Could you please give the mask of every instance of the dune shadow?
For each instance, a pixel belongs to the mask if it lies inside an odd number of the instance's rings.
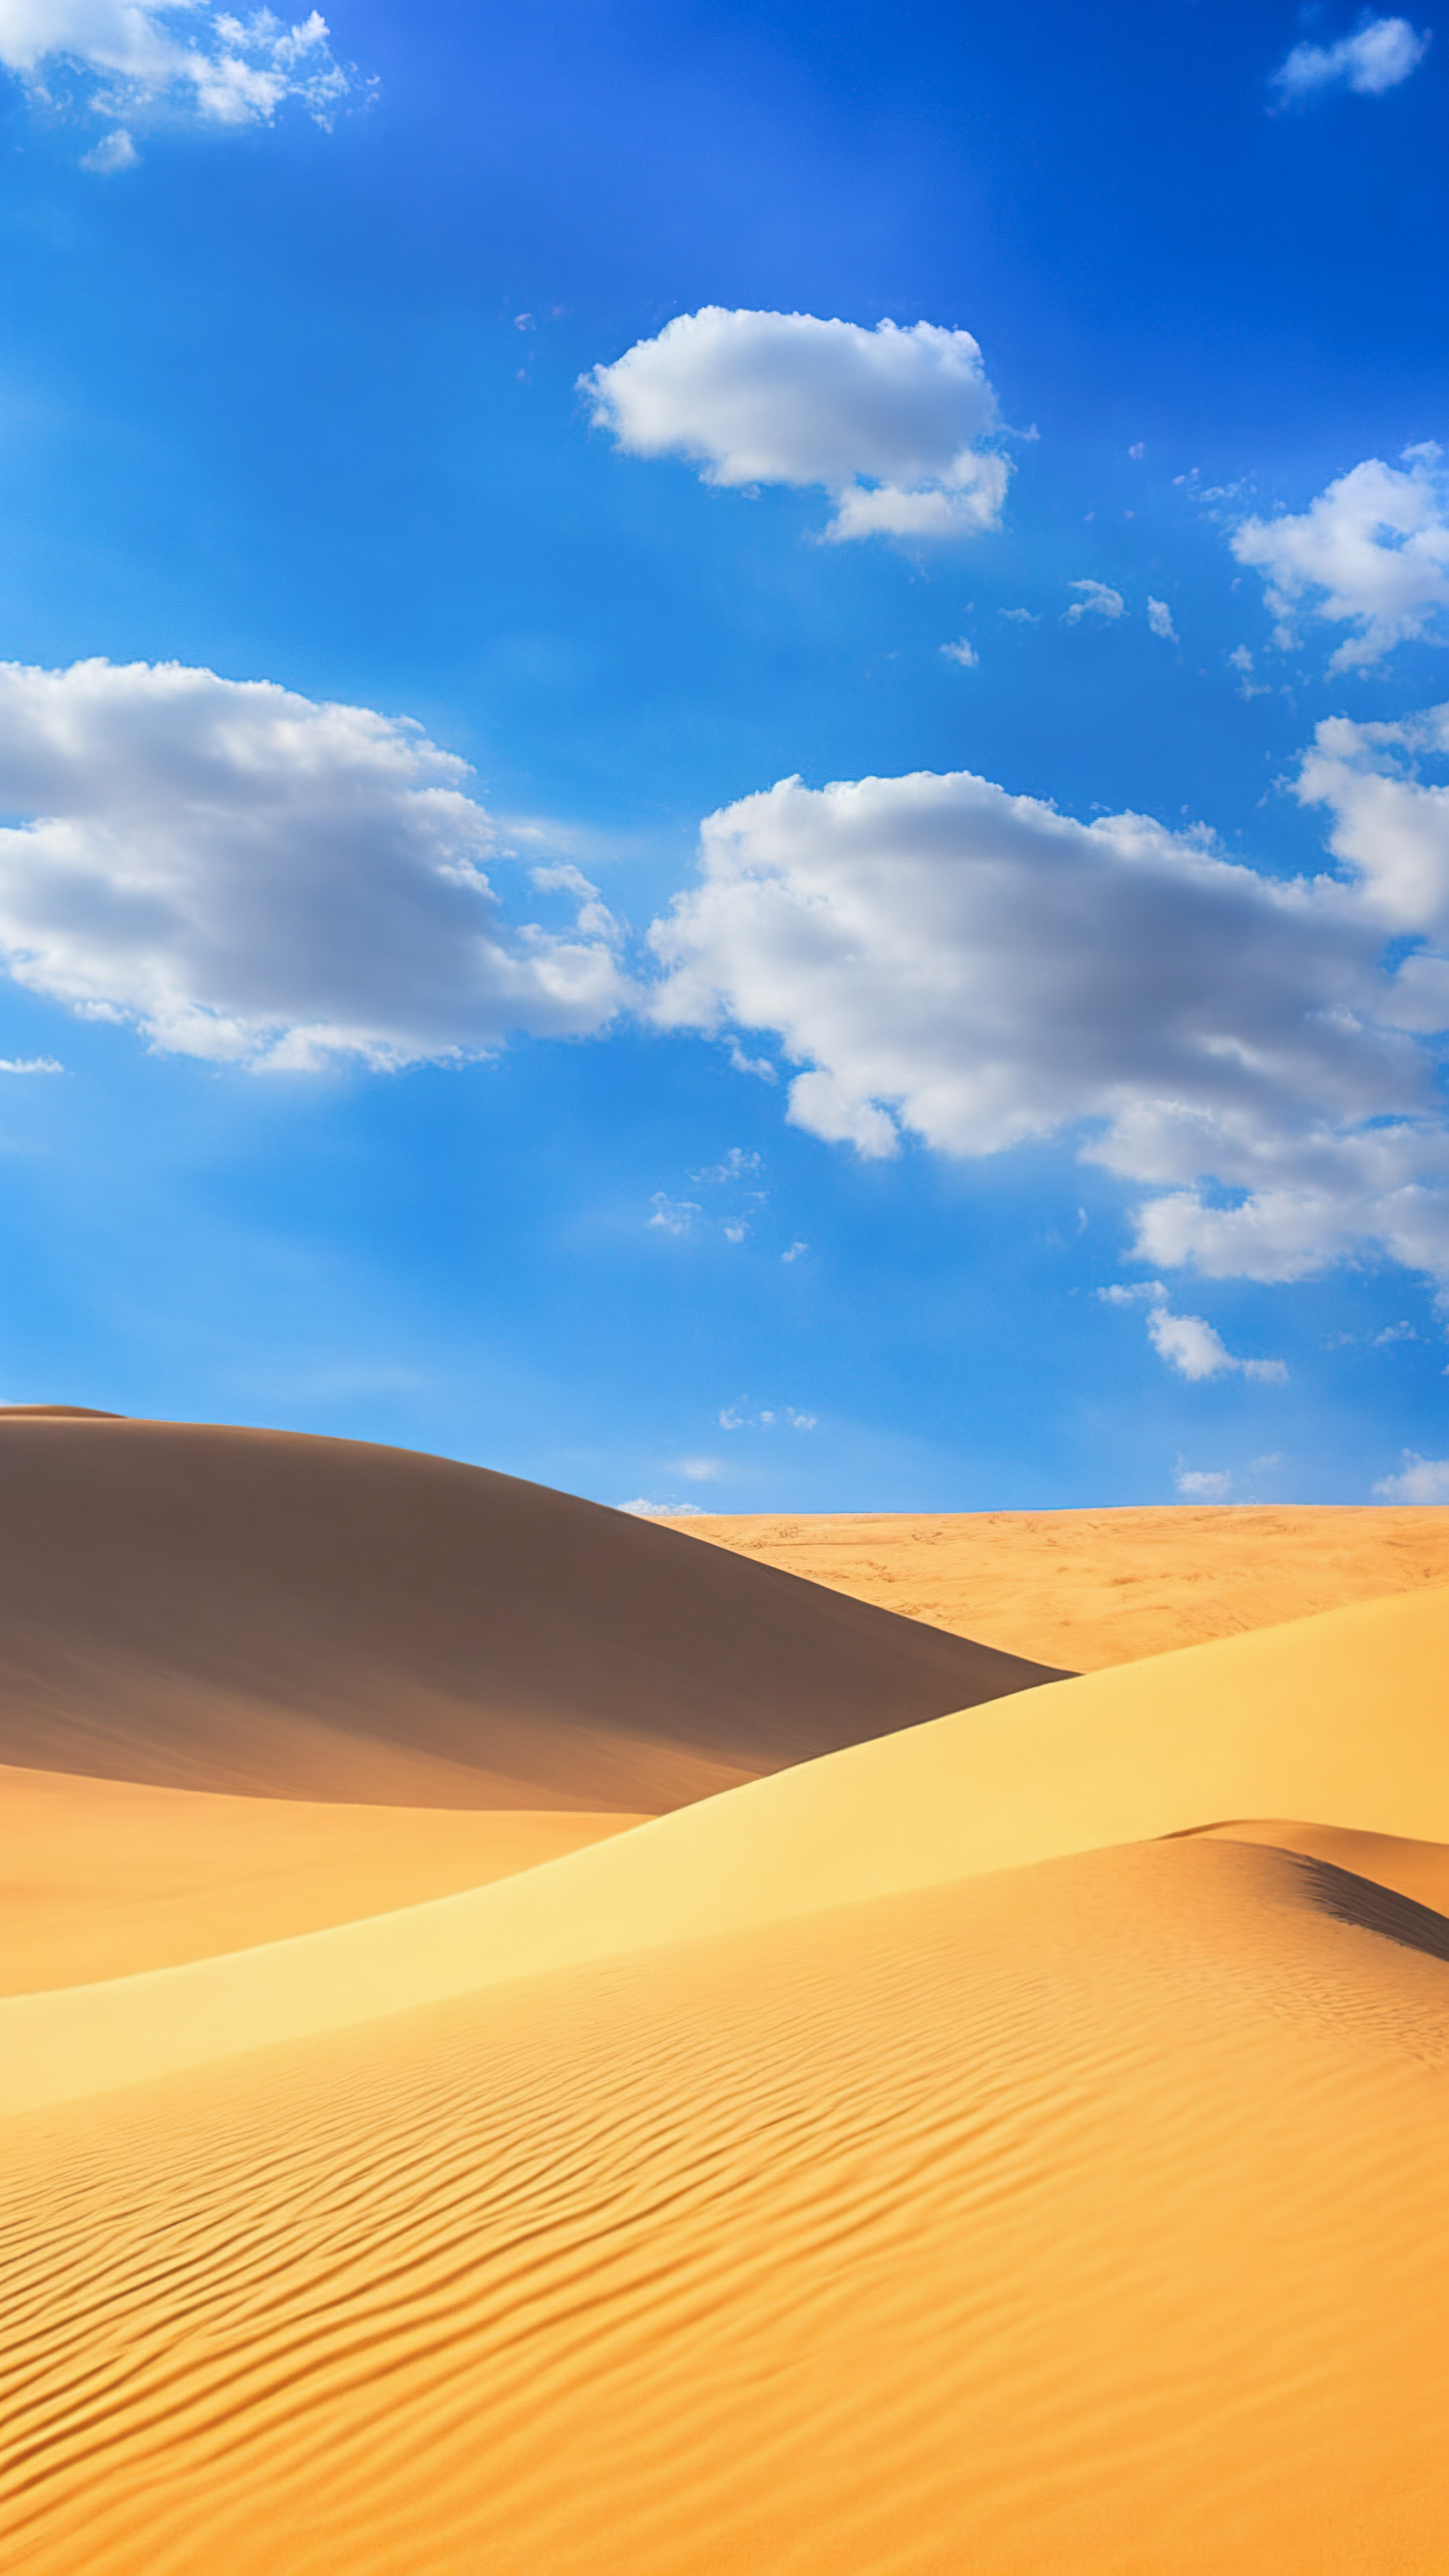
[[[1449,1918],[1402,1893],[1314,1856],[1291,1854],[1313,1905],[1339,1920],[1374,1933],[1439,1960],[1449,1962]]]

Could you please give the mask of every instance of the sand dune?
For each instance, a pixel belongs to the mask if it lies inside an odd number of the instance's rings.
[[[846,1749],[476,1891],[237,1954],[123,1979],[0,2001],[0,2106],[21,2110],[488,1986],[1079,1852],[1255,1817],[1289,1816],[1366,1833],[1449,1844],[1449,1766],[1444,1759],[1445,1670],[1449,1670],[1449,1593],[1429,1590],[1044,1688]]]
[[[412,2576],[483,2567],[500,2576],[1182,2576],[1439,2576],[1449,2503],[1445,2114],[1449,2107],[1449,1967],[1416,1945],[1415,1908],[1388,1934],[1352,1918],[1357,1879],[1272,1851],[1195,1840],[1090,1854],[537,1979],[117,2095],[102,2128],[89,2105],[9,2124],[2,2267],[11,2468],[0,2480],[0,2533],[15,2576]]]
[[[0,1773],[12,1834],[0,1905],[14,1990],[0,2014],[0,2558],[27,2576],[904,2576],[1442,2576],[1449,2503],[1445,2114],[1449,2112],[1449,1585],[1421,1588],[1032,1688],[1031,1671],[715,1549],[501,1479],[382,1451],[56,1415],[0,1421],[0,1485],[15,1538],[0,1606],[0,1746],[44,1745],[49,1767]],[[1010,1694],[902,1724],[959,1669]],[[624,1778],[676,1810],[637,1820],[600,1802]],[[1222,1557],[1213,1615],[1250,1595]],[[395,1783],[394,1807],[359,1802],[366,1779]]]
[[[1086,1511],[701,1517],[679,1524],[692,1534],[915,1619],[1084,1672],[1430,1584],[1449,1583],[1449,1508],[1183,1506]]]
[[[402,1809],[229,1797],[0,1767],[0,1995],[106,1980],[261,1944],[454,1893],[531,1867],[644,1820],[596,1813]]]
[[[852,1741],[1042,1680],[1047,1670],[931,1630],[598,1506],[472,1467],[348,1442],[50,1412],[0,1415],[0,1759],[16,1766],[208,1791],[421,1806],[659,1812]]]

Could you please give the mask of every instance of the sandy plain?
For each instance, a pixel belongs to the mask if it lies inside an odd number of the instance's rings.
[[[472,2576],[1116,2576],[1435,2576],[1449,2561],[1449,2204],[1442,2189],[1449,2058],[1449,1616],[1437,1513],[1365,1515],[1364,1562],[1430,1569],[1369,1598],[1354,1553],[1333,1600],[1254,1626],[1299,1577],[1262,1543],[1214,1559],[1216,1638],[1059,1680],[1064,1620],[1024,1669],[896,1619],[836,1626],[832,1590],[683,1537],[462,1468],[280,1436],[0,1417],[0,1503],[45,1494],[5,1616],[8,1990],[0,1999],[0,2551],[17,2576]],[[1191,1592],[1197,1513],[1154,1533],[1156,1581]],[[1113,1514],[1088,1548],[1071,1534],[1080,1603],[1111,1592]],[[1021,1551],[1006,1561],[997,1634],[1020,1656]],[[599,1791],[624,1776],[654,1794],[611,1809]],[[929,1703],[953,1674],[1000,1689]],[[356,1794],[390,1764],[396,1803]]]
[[[1449,1579],[1449,1507],[1177,1507],[923,1515],[691,1516],[673,1525],[711,1542],[918,1620],[1084,1672]]]

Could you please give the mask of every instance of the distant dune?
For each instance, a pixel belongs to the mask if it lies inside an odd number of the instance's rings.
[[[922,1628],[767,1567],[746,1565],[620,1513],[480,1469],[384,1448],[276,1433],[137,1422],[51,1412],[0,1415],[0,1762],[178,1788],[424,1806],[657,1812],[855,1740],[1040,1681],[1048,1668]]]
[[[65,1758],[0,1774],[8,1833],[0,1889],[13,1988],[0,2005],[0,2560],[20,2576],[975,2576],[1443,2576],[1448,2509],[1449,1585],[1423,1579],[1438,1515],[1401,1513],[1417,1587],[1033,1687],[937,1713],[870,1728],[902,1674],[929,1694],[946,1644],[978,1680],[981,1652],[705,1545],[501,1479],[368,1448],[58,1417],[0,1422],[20,1559],[1,1624],[31,1742]],[[734,1753],[737,1785],[643,1818],[583,1799],[606,1762],[657,1784]],[[176,1768],[270,1763],[261,1797],[80,1774],[77,1745]],[[1292,1589],[1298,1535],[1259,1530],[1258,1594],[1230,1548],[1217,1561],[1215,1613]],[[368,1805],[354,1796],[367,1757],[411,1785],[449,1763],[476,1803]],[[1111,1591],[1123,1515],[1101,1515],[1098,1558],[1070,1532],[1079,1602]],[[553,1797],[480,1806],[477,1786],[541,1778]],[[277,1792],[311,1764],[334,1784],[309,1803]],[[1189,1572],[1158,1555],[1158,1613]],[[1002,1598],[1027,1598],[1008,1548]]]
[[[678,1523],[691,1534],[905,1615],[1084,1673],[1358,1601],[1449,1581],[1449,1507],[1177,1507],[923,1515],[703,1516]]]

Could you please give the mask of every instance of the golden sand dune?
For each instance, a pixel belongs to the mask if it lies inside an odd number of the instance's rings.
[[[931,1515],[708,1516],[682,1523],[692,1534],[896,1612],[1082,1672],[1434,1583],[1449,1583],[1449,1507],[1175,1507]]]
[[[1087,1854],[543,1977],[198,2072],[10,2125],[0,2236],[8,2470],[0,2476],[0,2542],[16,2576],[379,2576],[807,2576],[1441,2576],[1449,2517],[1449,2203],[1442,2188],[1449,2091],[1449,1925],[1324,1863],[1208,1840]]]
[[[11,2576],[906,2576],[1442,2576],[1449,2516],[1449,2205],[1442,2186],[1449,2093],[1449,1587],[1416,1589],[1038,1688],[1025,1668],[669,1533],[471,1470],[340,1444],[57,1416],[0,1420],[0,1484],[14,1541],[0,1568],[0,1750],[48,1770],[9,1773],[11,1983],[0,2013],[0,2559]],[[953,1669],[1012,1695],[932,1716]],[[632,1825],[603,1795],[624,1780],[668,1812]]]
[[[271,1433],[126,1421],[53,1409],[0,1415],[0,1759],[13,1765],[209,1791],[424,1806],[657,1812],[829,1749],[1045,1678],[1046,1669],[919,1626],[596,1505],[468,1466],[360,1444]]]
[[[0,2001],[0,2107],[24,2109],[505,1982],[1083,1851],[1258,1817],[1288,1817],[1362,1833],[1449,1844],[1449,1765],[1444,1758],[1449,1593],[1430,1590],[1029,1692],[840,1751],[476,1891],[238,1954],[124,1979]]]
[[[231,1797],[0,1767],[0,1995],[114,1978],[264,1943],[436,1898],[523,1870],[644,1820],[593,1813],[417,1809]]]

